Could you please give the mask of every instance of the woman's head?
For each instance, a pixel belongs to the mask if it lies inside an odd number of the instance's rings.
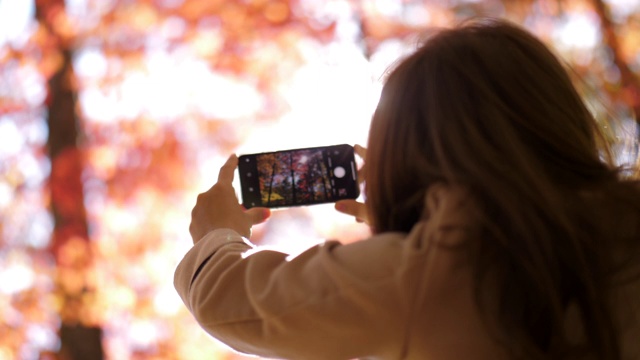
[[[586,335],[598,353],[611,355],[616,352],[611,322],[606,309],[606,278],[608,259],[600,244],[606,230],[594,220],[593,208],[585,204],[585,194],[595,194],[595,190],[617,180],[616,170],[600,158],[608,153],[600,144],[598,126],[581,99],[563,65],[543,43],[521,28],[500,20],[483,20],[440,31],[430,37],[411,55],[401,61],[389,74],[371,124],[368,145],[366,183],[367,208],[374,232],[407,231],[422,217],[424,198],[427,188],[436,181],[466,186],[479,205],[482,237],[477,243],[476,272],[479,281],[488,273],[494,274],[500,290],[500,322],[504,342],[514,341],[513,353],[548,354],[552,334],[561,333],[563,315],[568,302],[578,302],[587,327],[595,332]],[[560,340],[555,351],[565,351]]]
[[[420,216],[423,190],[434,181],[458,182],[486,192],[489,188],[500,192],[515,190],[525,196],[538,196],[523,187],[543,176],[559,185],[582,186],[595,164],[600,164],[595,135],[596,125],[560,62],[538,39],[521,29],[503,21],[486,20],[466,24],[454,29],[443,30],[432,36],[413,54],[399,63],[389,74],[371,125],[368,148],[367,198],[375,229],[381,231],[410,229]]]

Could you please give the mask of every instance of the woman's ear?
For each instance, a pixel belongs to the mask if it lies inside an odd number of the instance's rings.
[[[447,185],[443,182],[435,182],[429,186],[425,194],[423,201],[424,201],[423,212],[421,218],[423,220],[430,220],[433,215],[437,213],[441,200],[444,195],[445,189]]]
[[[431,239],[441,246],[453,249],[468,243],[467,241],[476,233],[479,228],[479,222],[476,202],[473,197],[471,192],[468,187],[460,185],[454,185],[441,182],[432,185],[427,189],[424,201],[425,201],[422,219],[425,223],[426,228],[431,235]]]
[[[444,182],[436,182],[427,189],[424,200],[424,208],[422,216],[422,220],[432,221],[437,223],[444,227],[469,227],[477,224],[478,220],[477,204],[474,199],[470,190],[467,186],[455,184],[448,184]]]

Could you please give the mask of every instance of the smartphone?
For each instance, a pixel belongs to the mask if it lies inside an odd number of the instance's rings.
[[[343,199],[356,199],[360,193],[353,146],[345,144],[337,145],[296,149],[243,155],[239,157],[238,169],[241,188],[243,206],[248,209],[254,207],[266,207],[273,208],[299,206],[328,203]]]

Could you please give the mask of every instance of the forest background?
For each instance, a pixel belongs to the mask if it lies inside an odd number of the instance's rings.
[[[416,33],[433,27],[446,27],[470,17],[487,15],[507,18],[525,26],[554,48],[574,70],[585,98],[615,143],[621,165],[636,159],[640,103],[640,0],[627,0],[202,0],[0,0],[0,335],[0,359],[242,359],[201,331],[179,300],[172,286],[173,269],[192,244],[187,230],[196,195],[213,185],[220,165],[229,154],[346,143],[366,144],[368,125],[387,67],[416,45]],[[270,222],[255,229],[255,241],[296,252],[329,237],[348,242],[368,235],[366,227],[324,205],[276,211]]]

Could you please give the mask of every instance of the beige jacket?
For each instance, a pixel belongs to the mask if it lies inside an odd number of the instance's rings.
[[[304,359],[347,359],[362,358],[385,359],[505,359],[504,350],[494,342],[480,316],[474,300],[472,272],[462,253],[453,246],[469,236],[469,213],[465,208],[463,197],[443,189],[433,188],[427,196],[428,221],[418,223],[410,233],[385,233],[360,242],[345,245],[332,241],[314,247],[294,258],[282,253],[266,250],[257,250],[234,231],[226,229],[215,230],[197,243],[186,255],[177,268],[174,281],[176,289],[201,326],[210,334],[238,351],[271,358]]]

